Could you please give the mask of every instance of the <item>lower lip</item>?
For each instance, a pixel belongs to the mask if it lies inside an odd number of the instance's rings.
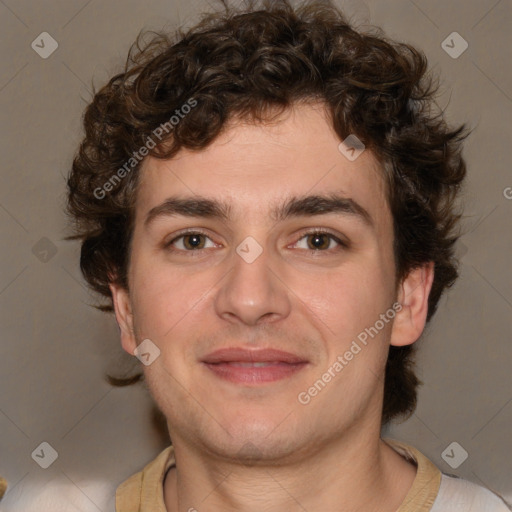
[[[241,384],[255,384],[273,382],[284,379],[293,375],[305,367],[307,363],[300,363],[292,364],[280,362],[276,362],[263,366],[248,366],[241,363],[204,363],[216,376],[228,381]]]

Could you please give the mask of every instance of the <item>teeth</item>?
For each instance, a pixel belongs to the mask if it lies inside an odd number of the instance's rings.
[[[267,362],[239,362],[235,363],[228,363],[234,366],[243,367],[264,367],[272,365],[274,365],[277,363]]]

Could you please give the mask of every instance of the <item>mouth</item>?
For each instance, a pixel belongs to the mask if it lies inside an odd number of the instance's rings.
[[[238,384],[254,385],[278,381],[292,376],[302,369],[309,363],[307,359],[290,353],[272,349],[263,349],[251,350],[240,348],[229,348],[216,351],[205,357],[202,362],[216,377]]]

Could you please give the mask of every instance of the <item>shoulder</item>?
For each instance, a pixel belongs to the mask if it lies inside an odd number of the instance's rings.
[[[504,500],[488,489],[467,480],[452,475],[442,474],[438,495],[430,512],[510,512],[512,509],[508,507]]]
[[[133,475],[117,487],[116,492],[116,502],[117,508],[120,508],[122,510],[126,509],[126,506],[128,503],[133,504],[136,500],[140,503],[140,495],[142,486],[143,474],[143,470]]]
[[[512,512],[512,508],[501,497],[484,487],[459,477],[442,473],[427,457],[414,447],[398,441],[387,438],[383,440],[404,457],[417,465],[417,475],[412,487],[399,511],[404,512],[412,510],[428,510],[432,512]]]

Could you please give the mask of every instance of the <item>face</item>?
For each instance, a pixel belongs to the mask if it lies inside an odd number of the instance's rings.
[[[289,110],[278,123],[260,125],[234,122],[204,151],[183,150],[169,161],[146,158],[141,172],[129,269],[129,291],[112,286],[117,318],[122,328],[122,345],[130,354],[142,340],[149,339],[161,352],[151,364],[143,367],[148,387],[167,419],[174,444],[180,443],[222,457],[290,458],[304,454],[355,428],[379,428],[382,402],[382,378],[390,342],[402,344],[413,342],[414,333],[397,327],[399,315],[391,306],[402,296],[395,279],[392,221],[379,164],[368,149],[352,162],[338,150],[339,140],[329,124],[321,105],[306,105]]]

